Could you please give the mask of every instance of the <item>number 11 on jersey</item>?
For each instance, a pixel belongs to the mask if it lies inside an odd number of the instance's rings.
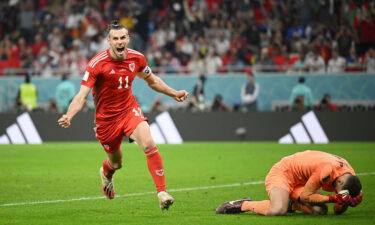
[[[123,84],[123,79],[122,78],[124,77],[120,77],[119,80],[119,84],[118,89],[124,88],[128,88],[129,77],[127,75],[124,80],[125,82],[125,86],[123,86],[122,82]]]

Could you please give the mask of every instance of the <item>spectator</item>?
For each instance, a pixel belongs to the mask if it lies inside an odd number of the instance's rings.
[[[371,74],[375,74],[375,52],[374,48],[370,48],[367,52],[364,59],[364,64],[366,68],[366,72]]]
[[[218,32],[216,36],[217,36],[214,40],[214,45],[217,53],[222,56],[230,49],[230,42],[229,40],[225,38],[225,36],[223,32]]]
[[[304,104],[304,96],[302,95],[298,95],[298,97],[297,95],[293,101],[291,108],[292,111],[306,111],[306,108]]]
[[[29,0],[30,1],[22,1],[20,4],[20,26],[23,37],[27,38],[27,42],[30,43],[32,42],[33,33],[34,23],[34,18],[36,17],[36,13],[33,8],[34,8],[33,1]]]
[[[300,53],[299,55],[299,59],[289,68],[288,73],[295,73],[299,74],[307,72],[308,70],[306,59],[306,54],[304,53]]]
[[[230,107],[223,102],[223,98],[220,94],[216,94],[213,101],[211,108],[211,111],[219,111],[223,112],[226,111],[230,111],[231,109]]]
[[[216,74],[221,66],[222,66],[222,62],[220,57],[218,55],[211,51],[209,51],[205,58],[205,63],[206,71],[207,75],[216,75]]]
[[[331,102],[331,96],[329,94],[325,94],[320,102],[320,103],[316,108],[317,110],[324,111],[335,111],[339,110],[339,107]]]
[[[206,72],[205,69],[204,55],[200,53],[195,52],[192,57],[190,61],[187,66],[190,73],[201,74]]]
[[[166,71],[164,72],[171,73],[179,73],[181,70],[181,66],[180,62],[171,52],[165,51],[163,55],[163,60],[162,58],[161,66],[165,67]]]
[[[346,71],[354,72],[357,71],[362,71],[361,59],[357,54],[355,46],[351,47],[349,51],[349,55],[345,58],[346,60]]]
[[[36,86],[32,83],[31,84],[31,79],[30,75],[26,75],[24,83],[20,85],[18,95],[16,101],[16,105],[21,106],[22,111],[25,110],[30,112],[37,108],[38,104],[37,103],[37,95],[38,95]]]
[[[62,77],[61,81],[58,85],[55,92],[55,97],[57,104],[57,105],[59,112],[66,112],[72,99],[76,93],[76,90],[74,84],[70,81],[68,79],[68,75],[66,74],[65,73]]]
[[[373,14],[374,6],[372,6],[372,8],[368,7],[364,7],[361,9],[362,13],[358,10],[357,11],[359,18],[359,19],[355,25],[358,29],[359,32],[360,46],[359,50],[361,54],[365,53],[369,48],[374,47],[375,43],[375,17]]]
[[[309,109],[311,109],[313,106],[313,101],[314,101],[311,89],[306,85],[305,84],[305,79],[304,77],[300,77],[298,81],[299,82],[292,90],[290,97],[290,101],[295,104],[299,104],[301,100],[303,102],[304,108]],[[298,99],[297,100],[297,96],[304,96],[302,97],[304,98],[298,97]]]
[[[159,97],[158,96],[152,104],[149,110],[149,112],[161,112],[165,111],[165,109],[163,105],[162,99]]]
[[[181,46],[181,51],[186,54],[191,56],[192,55],[194,51],[194,47],[192,42],[190,40],[188,36],[183,36]]]
[[[239,58],[238,54],[234,54],[231,56],[233,56],[231,61],[227,64],[228,70],[228,71],[232,72],[243,71],[244,67],[245,66],[243,61]]]
[[[272,53],[270,49],[268,48],[263,48],[261,51],[261,55],[259,63],[261,67],[262,72],[274,72],[276,71],[274,67],[274,62],[272,58]]]
[[[256,111],[257,109],[257,100],[259,92],[259,84],[255,83],[254,80],[254,74],[251,72],[247,74],[247,82],[242,86],[241,91],[241,98],[243,103],[243,107],[246,112],[252,111]]]
[[[34,44],[32,46],[32,50],[34,57],[37,57],[38,56],[41,49],[41,48],[46,47],[47,47],[47,42],[43,40],[42,35],[38,33],[37,35],[36,33],[34,40],[35,38]]]
[[[199,77],[197,82],[193,89],[192,96],[195,98],[192,103],[194,103],[194,106],[197,107],[198,111],[204,111],[206,107],[205,106],[204,88],[206,80],[206,76],[203,74],[202,73]]]
[[[351,46],[355,43],[357,42],[357,38],[354,32],[351,31],[349,27],[345,26],[341,26],[340,29],[340,30],[336,35],[335,39],[337,42],[337,50],[339,51],[339,55],[343,56],[345,57],[349,55]]]
[[[199,110],[199,106],[197,100],[198,99],[194,96],[191,96],[188,100],[188,101],[187,105],[186,110],[192,112],[198,112]]]
[[[82,62],[107,45],[106,39],[99,35],[109,21],[115,17],[132,29],[133,45],[147,53],[146,57],[157,66],[167,66],[167,72],[186,72],[179,67],[190,65],[194,72],[209,74],[213,65],[218,65],[212,61],[206,70],[193,66],[198,61],[194,53],[199,52],[205,69],[205,59],[210,52],[216,52],[222,59],[223,67],[229,66],[240,67],[256,64],[263,66],[264,72],[275,72],[275,65],[288,65],[288,58],[297,52],[304,52],[306,46],[317,50],[323,59],[323,64],[320,57],[313,60],[307,57],[310,64],[308,68],[309,72],[318,73],[325,73],[324,65],[331,57],[331,49],[336,47],[341,56],[347,57],[352,46],[358,46],[359,56],[363,55],[375,44],[375,5],[370,1],[309,1],[305,0],[265,1],[182,0],[150,1],[65,1],[62,5],[55,1],[11,0],[0,5],[0,18],[4,18],[0,24],[0,40],[7,43],[1,50],[0,68],[18,68],[30,64],[20,62],[16,40],[22,38],[33,48],[34,64],[38,59],[41,49],[46,47],[52,58],[45,69],[47,75],[61,68],[75,70],[66,63],[56,63],[58,54],[65,55],[66,51],[70,51],[73,41],[80,41],[80,51],[85,52]],[[287,52],[275,53],[276,47],[287,46]],[[225,67],[219,71],[229,71]]]
[[[48,106],[47,112],[52,113],[59,113],[59,111],[56,100],[53,98],[54,99],[50,99]]]
[[[312,73],[324,74],[325,72],[325,64],[324,60],[322,56],[320,56],[319,52],[316,50],[314,50],[313,53],[313,55],[307,59],[306,64],[307,67],[309,72]]]
[[[344,58],[340,56],[339,57],[338,50],[337,52],[336,50],[332,52],[332,58],[328,61],[327,72],[330,73],[342,73],[345,71],[345,67],[346,63]]]
[[[277,52],[276,50],[275,53],[273,57],[274,64],[279,72],[286,72],[287,68],[289,67],[291,63],[290,62],[289,55],[287,51],[287,48],[284,44],[283,46],[275,48],[275,51],[277,48]]]

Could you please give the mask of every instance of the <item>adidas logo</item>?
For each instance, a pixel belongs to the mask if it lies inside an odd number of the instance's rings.
[[[28,113],[24,113],[17,117],[17,122],[6,128],[6,134],[1,135],[0,138],[0,144],[42,144],[42,140],[37,130],[34,125],[33,121],[32,121],[30,116]]]
[[[175,125],[169,113],[167,111],[160,114],[155,118],[156,122],[150,125],[151,135],[156,143],[157,144],[166,144],[164,143],[173,144],[179,144],[183,143],[183,142],[182,138]]]
[[[302,121],[294,125],[290,128],[290,133],[280,138],[279,141],[280,144],[290,144],[294,143],[303,144],[308,144],[312,142],[318,144],[325,144],[329,143],[328,138],[325,133],[314,112],[310,111],[302,116]]]
[[[112,69],[109,74],[115,74],[115,70],[113,69]]]

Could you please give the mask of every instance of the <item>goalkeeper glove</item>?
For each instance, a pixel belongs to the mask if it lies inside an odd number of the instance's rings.
[[[348,194],[344,196],[341,194],[337,194],[333,195],[328,195],[329,199],[329,202],[332,202],[342,204],[350,204],[352,200],[351,196]]]
[[[350,206],[353,207],[354,207],[361,203],[363,196],[363,194],[362,191],[359,195],[351,199]]]

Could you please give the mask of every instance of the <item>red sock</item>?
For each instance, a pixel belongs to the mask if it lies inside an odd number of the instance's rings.
[[[147,158],[147,160],[148,168],[156,186],[157,192],[164,191],[166,191],[165,182],[163,163],[161,156],[156,146],[152,148],[145,151]]]
[[[111,166],[109,162],[109,158],[106,158],[103,162],[102,164],[103,168],[104,175],[109,179],[111,179],[114,173],[115,173],[115,169]]]

